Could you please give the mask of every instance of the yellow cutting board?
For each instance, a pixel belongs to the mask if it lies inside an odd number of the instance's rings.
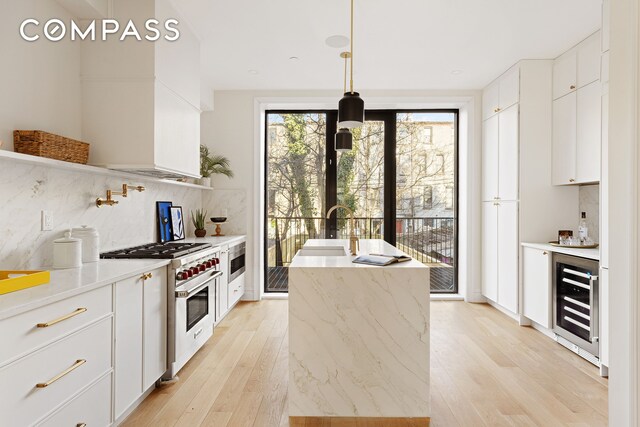
[[[50,271],[6,271],[0,270],[0,294],[4,294],[24,289],[49,283],[50,279]],[[9,275],[18,275],[16,274],[25,275],[19,277],[9,278]]]

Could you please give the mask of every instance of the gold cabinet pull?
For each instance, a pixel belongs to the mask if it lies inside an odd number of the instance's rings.
[[[87,424],[85,423],[79,423],[75,426],[78,427],[87,427]]]
[[[75,312],[70,313],[52,321],[44,323],[38,323],[36,326],[39,328],[45,328],[56,324],[76,316],[87,311],[87,308],[79,308],[74,311]]]
[[[502,110],[500,109],[502,108],[497,107],[494,109],[494,113],[495,111],[496,113]]]
[[[575,179],[569,179],[569,182],[573,183],[574,181],[575,183]]]
[[[544,250],[543,255],[548,255],[548,253],[549,252],[545,251]]]
[[[153,277],[152,273],[146,273],[141,276],[141,280],[147,280]]]
[[[85,363],[86,363],[86,359],[79,359],[70,367],[61,373],[57,375],[48,381],[43,383],[40,383],[36,384],[37,389],[38,388],[45,388],[49,386],[65,376],[79,367]]]
[[[576,89],[576,86],[575,85],[571,85],[570,88],[572,90]]]

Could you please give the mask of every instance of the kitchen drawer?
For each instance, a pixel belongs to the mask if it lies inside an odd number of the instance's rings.
[[[12,426],[22,426],[31,425],[97,379],[112,369],[112,317],[108,317],[92,325],[0,369],[0,410],[3,425]],[[46,381],[50,384],[45,387],[37,387],[44,385]],[[83,359],[86,363],[80,364]]]
[[[74,399],[38,425],[42,427],[79,426],[85,425],[88,427],[103,427],[111,425],[111,394],[112,374],[109,373]]]
[[[228,285],[228,308],[232,307],[243,295],[245,291],[245,274],[243,274]]]
[[[42,307],[11,317],[0,322],[0,334],[2,341],[0,348],[0,366],[16,358],[63,337],[112,312],[112,287],[109,285]],[[38,327],[37,325],[61,319],[71,314],[75,314],[59,322],[46,327]]]

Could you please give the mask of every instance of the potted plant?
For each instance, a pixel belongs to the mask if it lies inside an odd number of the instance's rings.
[[[221,174],[229,177],[233,177],[233,172],[230,168],[230,164],[229,159],[224,156],[211,154],[208,147],[204,145],[200,145],[200,153],[201,157],[200,162],[200,173],[202,177],[200,180],[200,184],[206,186],[211,186],[211,176],[215,174]]]
[[[200,209],[196,209],[195,212],[191,211],[191,216],[192,222],[195,228],[195,237],[205,237],[207,233],[205,227],[205,220],[207,213],[205,210]]]

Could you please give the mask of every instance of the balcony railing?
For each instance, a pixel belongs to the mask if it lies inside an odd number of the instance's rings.
[[[431,275],[431,292],[455,292],[456,288],[456,220],[451,217],[411,217],[396,219],[396,246],[416,259],[432,268]],[[309,239],[330,238],[325,217],[277,217],[268,217],[268,242],[267,246],[268,268],[267,291],[286,291],[288,284],[287,268],[297,252]],[[383,218],[370,218],[354,217],[356,234],[360,239],[382,239],[384,234]],[[345,239],[349,238],[348,221],[339,217],[337,239]]]

